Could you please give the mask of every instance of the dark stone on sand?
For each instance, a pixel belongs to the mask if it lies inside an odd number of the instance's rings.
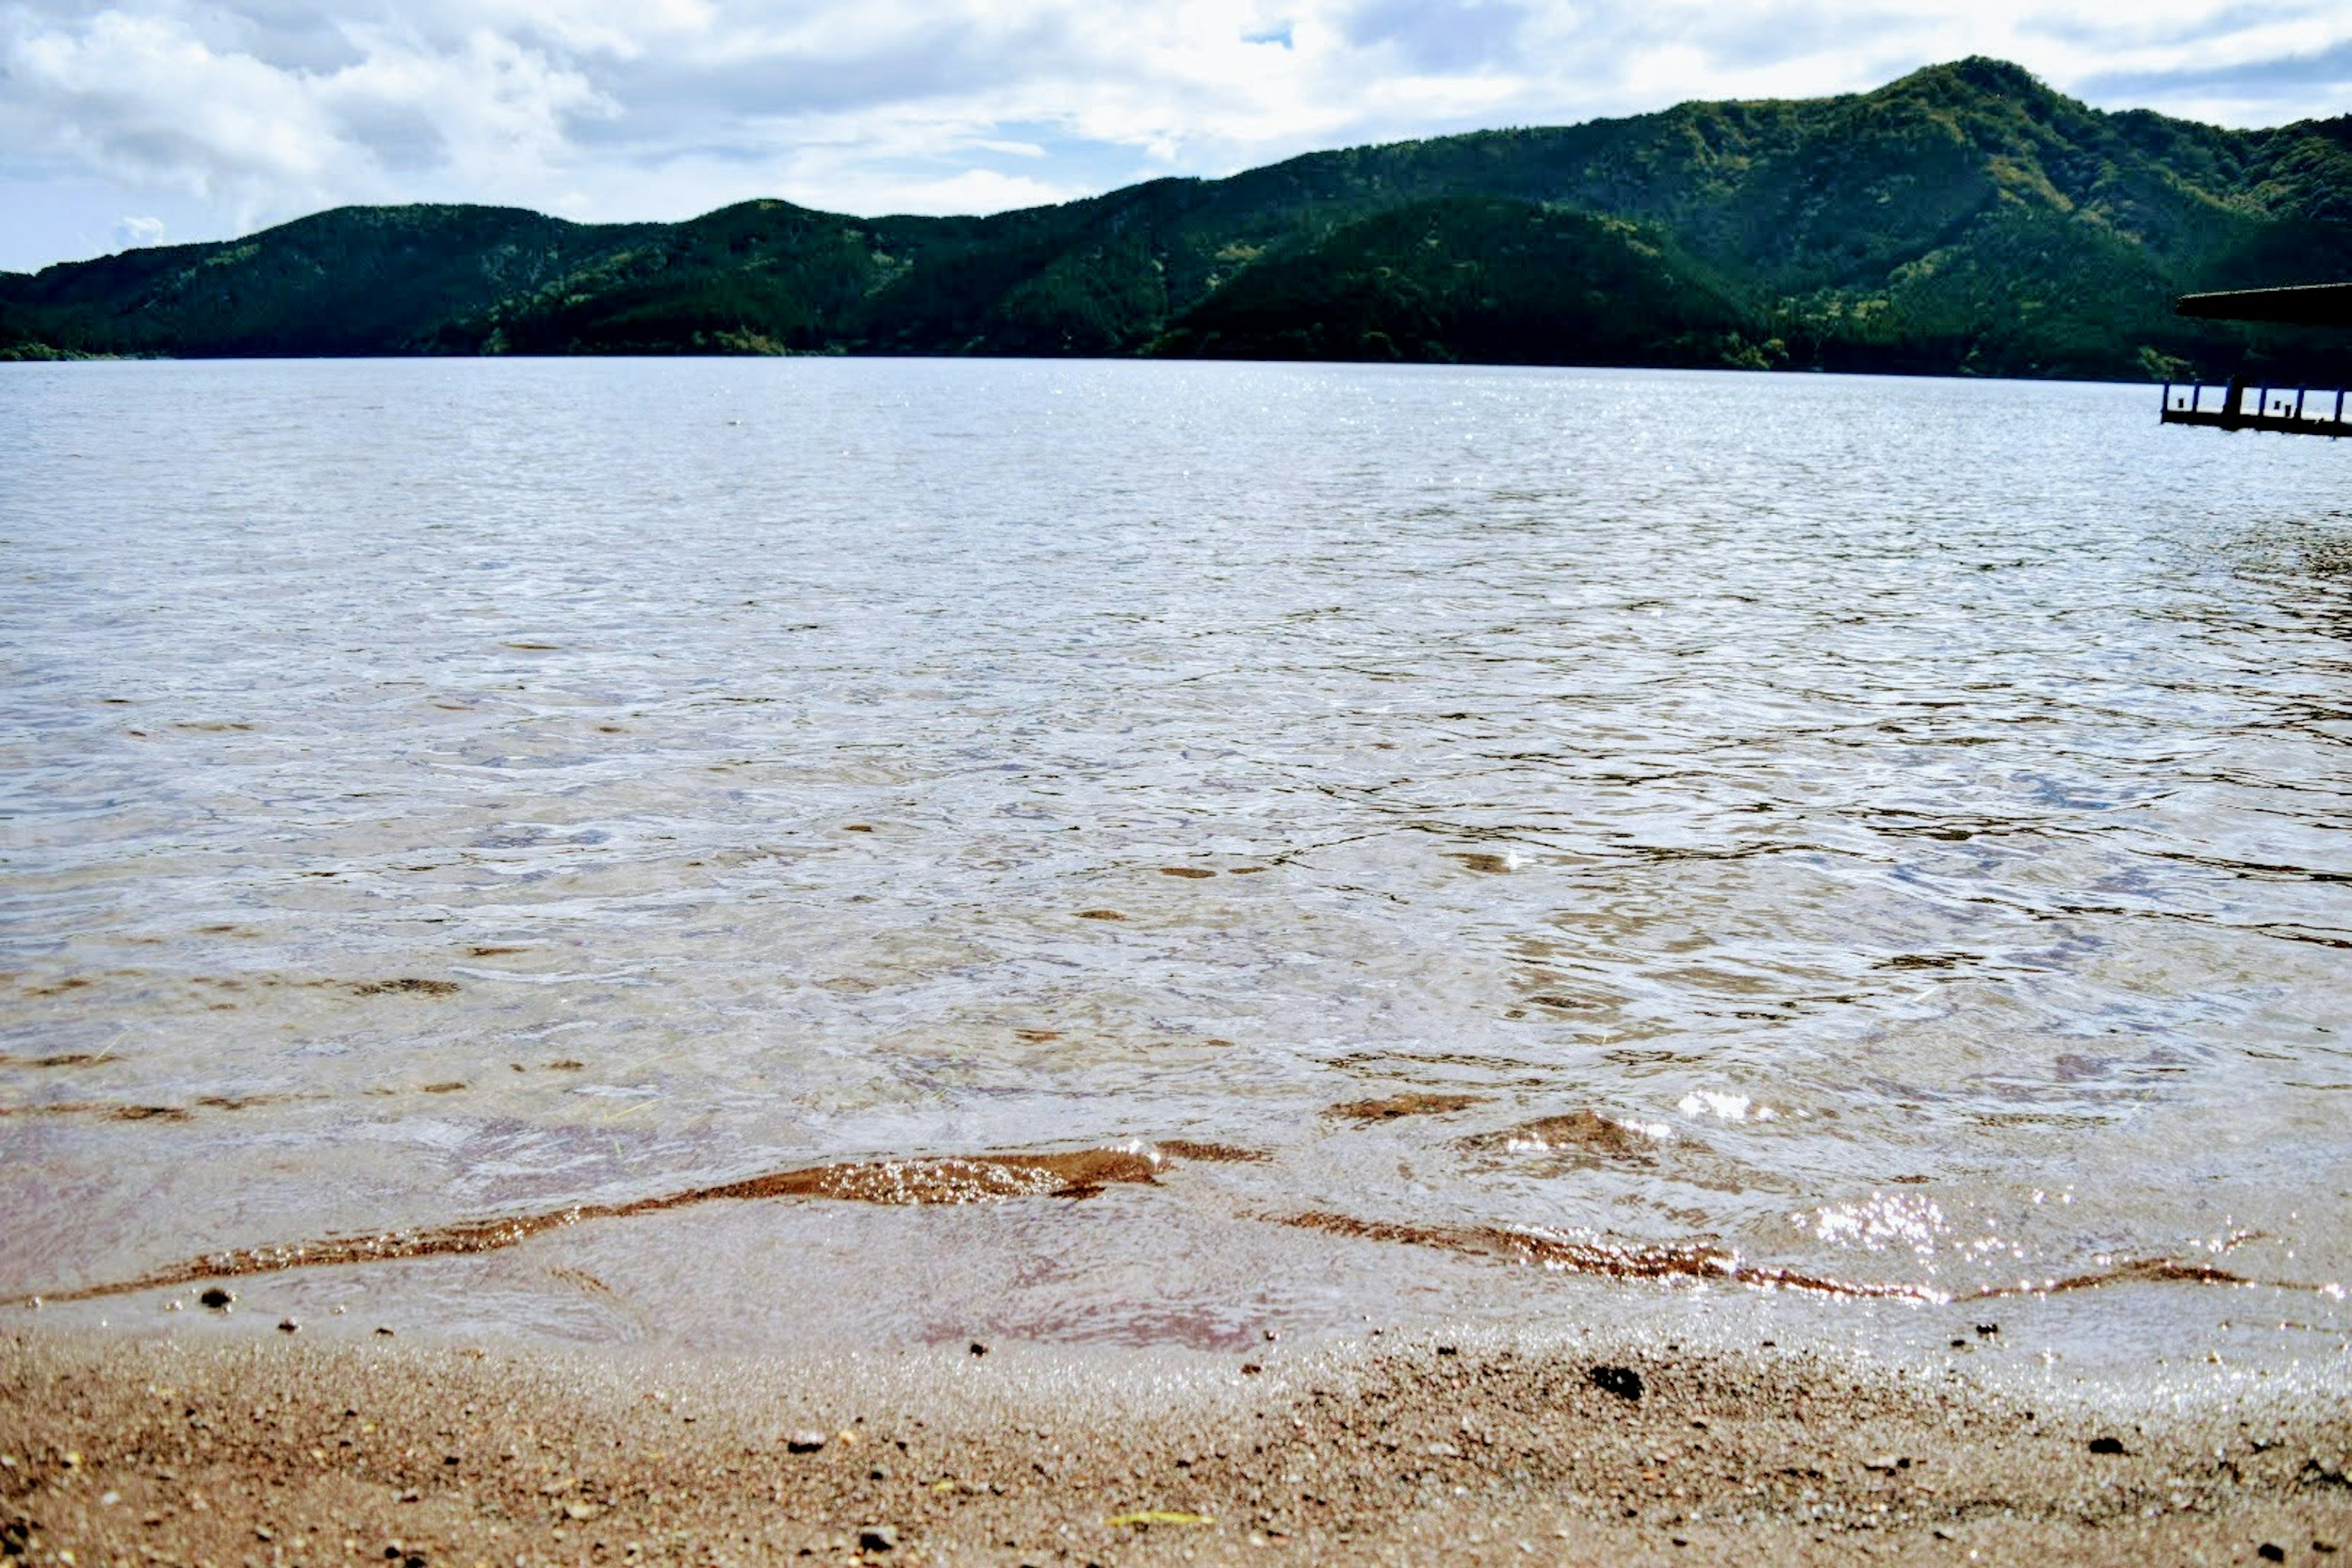
[[[2277,1544],[2270,1542],[2263,1542],[2256,1548],[2256,1555],[2263,1561],[2273,1563],[2284,1563],[2285,1559],[2284,1550]]]
[[[969,1347],[969,1353],[974,1357],[984,1357],[988,1352],[988,1347],[981,1342],[971,1342]]]
[[[1623,1366],[1600,1365],[1591,1369],[1588,1373],[1589,1381],[1598,1389],[1629,1402],[1638,1402],[1644,1394],[1644,1384],[1640,1373]]]
[[[279,1331],[291,1334],[299,1331],[299,1323],[290,1316],[280,1320],[277,1326]]]
[[[1975,1326],[1975,1333],[1981,1338],[1990,1338],[1997,1335],[2000,1331],[1998,1323],[1979,1323]]]
[[[877,1525],[865,1527],[860,1530],[858,1540],[859,1550],[868,1552],[888,1552],[896,1550],[898,1545],[897,1532],[892,1527]]]
[[[812,1430],[791,1434],[785,1440],[788,1452],[795,1454],[814,1453],[823,1450],[827,1440],[825,1434],[820,1431]]]
[[[217,1286],[207,1289],[197,1298],[203,1306],[215,1310],[226,1310],[235,1300],[234,1293]]]
[[[2121,1440],[2113,1436],[2099,1436],[2089,1441],[2088,1451],[2093,1454],[2119,1456],[2125,1455],[2126,1451]]]

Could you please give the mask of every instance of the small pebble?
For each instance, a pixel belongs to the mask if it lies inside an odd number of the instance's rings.
[[[299,1325],[296,1320],[290,1316],[280,1320],[277,1326],[279,1331],[287,1333],[292,1333],[299,1331]]]
[[[793,1433],[788,1436],[785,1440],[788,1452],[798,1454],[814,1453],[823,1450],[827,1441],[826,1435],[820,1431],[812,1430]]]
[[[857,1542],[860,1550],[868,1552],[886,1552],[895,1551],[898,1545],[897,1532],[892,1527],[877,1525],[861,1528]]]
[[[1629,1402],[1639,1402],[1644,1394],[1644,1383],[1640,1373],[1633,1369],[1621,1366],[1601,1365],[1591,1368],[1588,1373],[1589,1380],[1596,1388]]]
[[[971,1342],[969,1347],[969,1353],[974,1357],[982,1357],[988,1353],[988,1348],[984,1343],[978,1342]]]
[[[2088,1444],[2088,1452],[2099,1455],[2124,1455],[2127,1452],[2120,1439],[2110,1436],[2093,1438]]]
[[[200,1294],[198,1300],[203,1306],[218,1310],[226,1310],[236,1300],[234,1293],[215,1285],[208,1288]]]
[[[2266,1562],[2274,1563],[2284,1563],[2285,1556],[2284,1550],[2279,1545],[2270,1542],[2263,1542],[2257,1547],[2256,1553],[2259,1558]]]

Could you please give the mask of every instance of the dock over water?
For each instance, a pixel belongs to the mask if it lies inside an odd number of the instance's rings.
[[[2159,422],[2225,429],[2340,437],[2352,433],[2352,425],[2347,422],[2347,389],[2249,389],[2242,383],[2233,383],[2212,395],[2200,384],[2181,391],[2168,382],[2165,386]]]
[[[2205,386],[2194,384],[2183,394],[2166,384],[2160,415],[2161,423],[2242,430],[2340,437],[2347,433],[2346,389],[2297,387],[2291,390],[2264,386],[2250,390],[2243,376],[2219,390],[2218,405],[2208,408]],[[2176,300],[2176,313],[2185,317],[2305,326],[2352,328],[2352,281],[2189,294]]]

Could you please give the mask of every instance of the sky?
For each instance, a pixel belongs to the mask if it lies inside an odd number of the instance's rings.
[[[2010,59],[2098,108],[2145,107],[2225,125],[2266,126],[2352,111],[2352,5],[2341,0],[0,0],[0,269],[21,270],[150,244],[229,237],[333,205],[420,201],[499,203],[588,221],[677,219],[759,195],[846,213],[977,213],[1054,202],[1168,174],[1220,175],[1317,148],[1640,112],[1694,99],[1811,96],[1869,89],[1924,65],[1979,53]]]

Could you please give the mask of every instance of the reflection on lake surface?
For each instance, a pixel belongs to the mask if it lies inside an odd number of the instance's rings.
[[[0,379],[0,656],[6,659],[0,1295],[76,1290],[231,1249],[634,1205],[675,1212],[588,1221],[508,1250],[590,1247],[602,1281],[691,1251],[730,1293],[876,1247],[921,1250],[905,1295],[987,1268],[1012,1332],[1224,1341],[1258,1320],[1339,1324],[1478,1274],[1444,1237],[1534,1236],[1534,1258],[1708,1256],[1801,1279],[1949,1296],[2147,1263],[2326,1287],[2352,1274],[2352,448],[2158,427],[2152,389],[1718,374],[1106,363],[722,361],[13,366]],[[1093,1149],[1143,1152],[1158,1172],[1076,1202],[1026,1194],[953,1219],[819,1203],[655,1204],[782,1172]]]

